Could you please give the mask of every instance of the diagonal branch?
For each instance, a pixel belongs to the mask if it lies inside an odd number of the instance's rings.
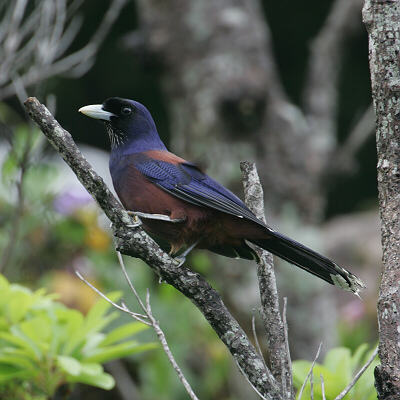
[[[369,359],[367,361],[356,375],[348,385],[335,399],[336,400],[342,400],[349,392],[354,386],[367,369],[372,363],[377,355],[378,353],[378,348],[379,350],[378,346],[373,352]]]
[[[267,399],[281,399],[279,388],[271,373],[265,366],[262,359],[238,323],[229,312],[223,303],[218,292],[199,274],[179,265],[175,260],[161,250],[157,244],[148,236],[138,224],[133,224],[129,216],[87,161],[82,155],[68,132],[62,128],[47,109],[34,98],[29,98],[25,103],[30,116],[70,167],[84,186],[97,202],[114,226],[114,233],[117,238],[118,250],[123,254],[140,258],[144,261],[160,276],[162,280],[173,286],[191,300],[202,313],[231,353],[240,368],[255,389]]]

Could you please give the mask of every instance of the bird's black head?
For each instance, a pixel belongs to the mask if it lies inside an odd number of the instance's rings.
[[[152,149],[165,149],[164,145],[159,138],[155,124],[151,115],[145,106],[137,102],[132,100],[114,97],[108,99],[101,105],[91,105],[82,107],[79,111],[88,116],[102,121],[105,125],[111,141],[112,149],[119,148],[128,148],[135,152],[145,151]]]

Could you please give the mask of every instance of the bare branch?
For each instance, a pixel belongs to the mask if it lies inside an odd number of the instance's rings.
[[[358,121],[347,137],[344,143],[336,150],[332,156],[332,160],[330,164],[335,173],[348,171],[354,168],[355,153],[363,146],[367,139],[374,135],[375,129],[375,113],[372,103]]]
[[[126,271],[123,261],[119,252],[117,252],[121,268],[128,283],[136,298],[146,315],[142,315],[131,311],[124,303],[120,306],[111,300],[103,293],[91,284],[77,271],[75,271],[76,275],[93,290],[105,300],[111,304],[115,308],[128,314],[140,322],[152,327],[156,333],[159,340],[163,348],[163,349],[182,383],[192,400],[198,400],[191,387],[184,376],[180,368],[176,362],[170,350],[164,334],[155,318],[153,317],[150,304],[149,291],[147,291],[146,302],[146,308],[137,293]],[[144,320],[146,319],[150,320],[150,322]]]
[[[149,301],[146,303],[148,304],[147,311],[149,317],[152,323],[152,325],[165,352],[170,362],[177,374],[185,389],[189,395],[191,399],[195,400],[199,399],[197,397],[191,388],[190,384],[187,381],[176,361],[172,354],[167,342],[165,335],[155,318],[153,317]]]
[[[292,370],[289,347],[285,331],[285,327],[280,314],[278,297],[272,255],[264,250],[257,248],[256,251],[260,258],[257,271],[262,306],[260,312],[267,335],[268,343],[270,354],[271,369],[274,376],[282,385],[282,393],[284,398],[290,399],[294,398],[294,393],[292,379]],[[255,164],[248,162],[244,162],[240,164],[242,172],[246,204],[255,214],[260,219],[266,222],[264,211],[263,192]]]
[[[137,293],[127,273],[121,254],[118,251],[117,253],[120,265],[126,280],[129,286],[133,292],[135,296],[141,307],[150,321],[153,328],[160,342],[167,357],[177,374],[185,389],[189,395],[192,400],[198,400],[197,396],[196,396],[181,370],[174,357],[170,349],[168,344],[164,333],[160,327],[159,323],[153,316],[151,307],[150,302],[150,293],[148,288],[146,294],[146,307],[143,303]]]
[[[19,174],[16,180],[15,184],[17,196],[16,205],[13,211],[10,219],[11,221],[11,227],[8,233],[8,238],[6,243],[0,256],[0,272],[3,273],[10,265],[13,255],[16,251],[18,242],[18,238],[21,226],[21,219],[24,213],[25,201],[25,197],[24,182],[29,165],[30,167],[32,148],[32,137],[30,134],[24,143],[24,147],[22,150],[22,154],[17,158]]]
[[[121,253],[117,250],[117,256],[122,270],[125,278],[128,283],[131,290],[134,294],[141,308],[147,313],[147,309],[140,298],[128,275],[123,261]]]
[[[263,357],[262,350],[261,349],[258,338],[256,330],[255,317],[255,309],[253,309],[252,312],[252,329],[253,335],[257,350],[261,357]],[[263,358],[264,362],[265,367],[266,366],[265,359]]]
[[[107,296],[95,287],[89,282],[77,271],[75,271],[75,273],[80,280],[81,280],[100,296],[114,307],[119,310],[128,314],[138,321],[145,324],[149,326],[153,325],[147,321],[144,320],[147,316],[136,313],[131,311],[123,304],[123,306],[120,306],[107,297]]]
[[[326,400],[325,389],[323,375],[321,372],[320,377],[321,383],[322,399],[322,400]]]
[[[57,75],[64,74],[75,77],[79,77],[88,71],[94,62],[96,54],[128,0],[113,0],[97,29],[88,42],[84,47],[67,56],[63,56],[75,38],[82,24],[82,18],[75,13],[83,1],[76,1],[67,7],[67,0],[41,0],[29,15],[25,15],[27,11],[27,0],[18,0],[16,3],[9,2],[9,7],[0,25],[0,38],[5,35],[4,46],[0,48],[0,100],[10,97],[16,93],[15,85],[10,79],[18,75],[20,82],[25,88]]]
[[[318,133],[317,145],[326,147],[322,153],[333,149],[335,143],[337,92],[337,82],[343,58],[343,52],[351,36],[362,29],[361,12],[363,0],[336,0],[333,5],[324,25],[311,47],[311,53],[309,64],[308,78],[305,85],[304,102],[304,112],[311,126],[310,132]],[[325,135],[322,141],[320,135]],[[314,141],[316,135],[312,135]]]
[[[313,369],[318,358],[322,347],[322,343],[320,343],[320,344],[315,357],[312,363],[309,371],[305,379],[301,388],[298,396],[298,400],[300,400],[305,388],[306,384],[308,380],[312,375],[313,373]]]
[[[125,312],[138,321],[152,327],[156,333],[163,349],[173,367],[191,399],[198,400],[193,391],[175,360],[169,347],[166,339],[164,333],[155,319],[151,311],[149,293],[147,290],[147,307],[144,306],[126,272],[125,266],[119,253],[117,252],[119,261],[122,269],[131,289],[133,289],[135,296],[146,315],[139,314],[132,311],[123,303],[121,307],[110,299],[103,293],[86,280],[77,270],[75,273],[79,279],[84,282],[100,296],[118,310]],[[150,322],[144,320],[147,318]]]

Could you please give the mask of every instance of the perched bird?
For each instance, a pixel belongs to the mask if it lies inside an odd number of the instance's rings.
[[[111,141],[111,151],[109,165],[114,188],[125,208],[141,218],[145,231],[170,243],[172,256],[178,254],[181,249],[187,248],[179,257],[184,258],[193,248],[204,249],[229,257],[257,260],[257,254],[248,244],[254,244],[330,283],[355,294],[366,286],[359,278],[318,253],[270,228],[256,217],[240,199],[219,183],[207,175],[197,166],[169,152],[159,136],[151,114],[143,105],[135,101],[115,97],[107,99],[102,105],[88,105],[78,110],[87,116],[103,121]]]

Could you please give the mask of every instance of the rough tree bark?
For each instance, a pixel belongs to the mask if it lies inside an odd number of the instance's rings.
[[[382,364],[375,369],[375,384],[379,399],[400,399],[400,393],[400,239],[400,130],[400,72],[399,65],[400,43],[400,10],[398,1],[376,0],[366,0],[363,11],[363,18],[369,34],[369,46],[372,92],[376,116],[376,135],[378,159],[378,183],[383,254],[383,263],[382,278],[378,302],[379,342],[379,356]]]
[[[273,255],[270,253],[260,248],[255,249],[260,258],[258,265],[257,272],[261,302],[260,314],[262,319],[266,334],[270,356],[271,371],[274,376],[279,382],[282,388],[282,392],[287,400],[291,399],[295,397],[293,386],[292,367],[287,334],[286,315],[281,316],[279,301],[274,269]],[[265,215],[264,204],[264,194],[255,163],[246,162],[242,162],[241,166],[246,204],[260,220],[267,223]]]

